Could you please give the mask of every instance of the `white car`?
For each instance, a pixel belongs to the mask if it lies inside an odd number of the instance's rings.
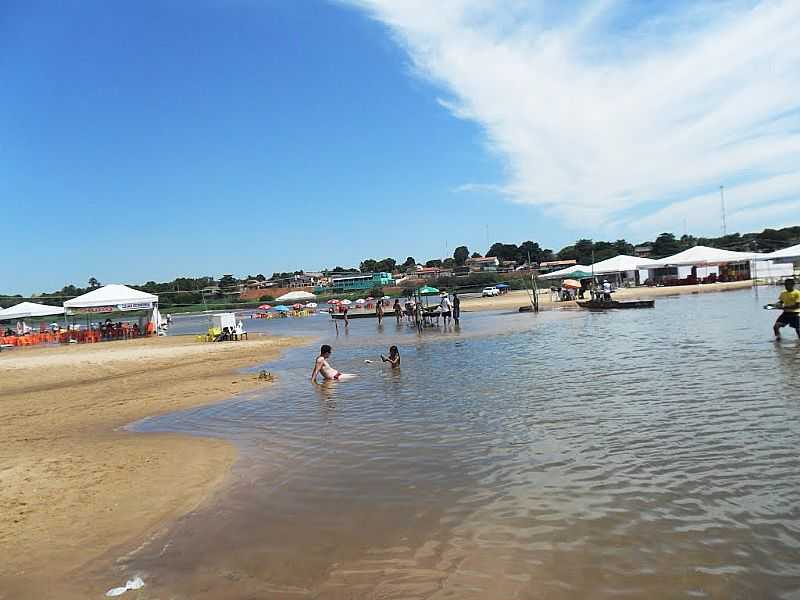
[[[490,297],[499,296],[500,294],[500,290],[496,287],[487,287],[483,289],[482,293],[482,297]]]

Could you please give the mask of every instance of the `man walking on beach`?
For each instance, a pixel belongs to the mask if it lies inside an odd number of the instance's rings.
[[[453,292],[452,297],[453,295],[452,304],[452,312],[453,320],[455,324],[459,324],[460,314],[460,299],[457,294],[457,292]]]
[[[776,339],[781,339],[780,329],[787,325],[795,329],[796,333],[800,338],[800,291],[795,289],[795,281],[793,278],[785,279],[785,291],[780,294],[776,307],[784,309],[776,321],[773,327],[774,334]]]

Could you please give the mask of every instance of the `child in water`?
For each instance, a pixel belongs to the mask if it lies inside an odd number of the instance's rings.
[[[331,367],[328,361],[332,352],[332,347],[326,344],[321,346],[320,353],[315,362],[311,377],[311,381],[315,383],[317,382],[317,377],[320,373],[325,381],[337,381],[341,379],[343,374]]]
[[[389,354],[388,358],[382,355],[381,354],[381,358],[383,362],[389,362],[393,368],[399,368],[401,359],[397,346],[394,345],[389,348]]]

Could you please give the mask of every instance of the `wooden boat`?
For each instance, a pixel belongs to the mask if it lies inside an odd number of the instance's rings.
[[[623,301],[611,300],[607,301],[599,300],[590,300],[588,301],[576,301],[579,307],[591,310],[622,309],[639,308],[654,308],[655,300],[637,300]]]
[[[349,320],[365,318],[377,318],[377,313],[372,311],[367,312],[349,312],[347,316]],[[331,313],[331,318],[337,320],[344,320],[345,316],[343,313]],[[394,317],[394,312],[390,313],[386,312],[384,314],[384,318],[387,318],[389,316]]]

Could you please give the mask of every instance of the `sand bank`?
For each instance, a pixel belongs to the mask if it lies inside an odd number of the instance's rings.
[[[235,449],[223,441],[172,435],[134,434],[118,428],[146,416],[178,410],[230,397],[234,393],[268,385],[252,374],[241,374],[238,369],[271,360],[283,349],[303,340],[260,336],[238,343],[202,344],[187,336],[52,348],[26,348],[0,354],[0,557],[0,598],[32,597],[31,591],[47,589],[47,579],[56,580],[118,546],[128,546],[150,535],[166,522],[195,508],[224,477],[235,456]]]
[[[614,293],[614,298],[618,300],[635,299],[650,299],[665,296],[675,295],[718,292],[749,288],[753,285],[751,280],[738,282],[709,284],[689,286],[659,287],[623,288]],[[523,291],[513,291],[498,297],[489,297],[463,298],[461,304],[462,311],[505,310],[516,310],[521,306],[530,304],[528,293]],[[540,308],[545,309],[556,307],[564,307],[575,304],[567,302],[552,302],[549,293],[539,295]]]

